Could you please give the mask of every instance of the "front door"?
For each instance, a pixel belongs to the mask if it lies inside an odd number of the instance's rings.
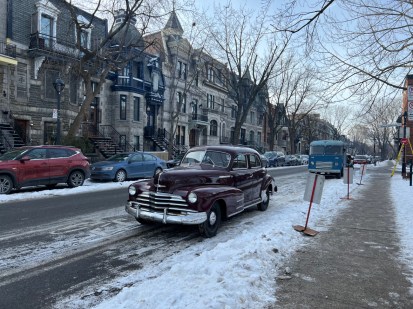
[[[29,121],[27,120],[14,119],[14,129],[18,135],[22,140],[24,144],[30,144],[29,137]]]
[[[196,141],[196,131],[195,129],[191,129],[189,133],[189,147],[192,147],[197,146]]]

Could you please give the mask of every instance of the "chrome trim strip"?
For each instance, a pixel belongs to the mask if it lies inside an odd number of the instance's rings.
[[[155,211],[158,209],[152,208],[146,208],[134,202],[128,202],[125,206],[126,212],[135,217],[166,224],[176,224],[193,225],[200,224],[207,220],[207,212],[201,212],[191,211],[183,209],[165,208],[158,208],[162,211]],[[180,213],[171,213],[175,210],[180,211]]]

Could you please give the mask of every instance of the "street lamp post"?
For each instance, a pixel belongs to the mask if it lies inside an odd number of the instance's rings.
[[[66,85],[64,83],[59,76],[53,84],[57,94],[57,131],[55,144],[59,145],[60,144],[61,136],[60,114],[60,105],[61,93]]]

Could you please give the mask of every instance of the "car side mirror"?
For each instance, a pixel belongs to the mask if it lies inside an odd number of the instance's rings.
[[[30,157],[26,155],[27,156],[24,156],[21,158],[20,159],[21,162],[29,161],[31,158]]]

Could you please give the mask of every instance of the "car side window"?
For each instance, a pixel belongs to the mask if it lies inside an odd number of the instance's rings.
[[[143,154],[144,161],[154,161],[155,159],[152,155],[148,154]]]
[[[247,157],[243,154],[239,154],[234,160],[233,165],[233,169],[238,169],[247,168]]]
[[[71,154],[67,151],[64,149],[51,148],[50,150],[49,148],[49,157],[52,158],[62,158],[69,157]]]
[[[250,168],[260,168],[261,166],[261,162],[257,156],[253,154],[249,156],[250,166]]]
[[[132,156],[130,161],[133,162],[141,162],[143,161],[142,154],[136,154]]]
[[[47,150],[45,149],[34,149],[27,153],[27,156],[31,157],[29,158],[31,159],[45,159],[47,158],[46,153]]]

